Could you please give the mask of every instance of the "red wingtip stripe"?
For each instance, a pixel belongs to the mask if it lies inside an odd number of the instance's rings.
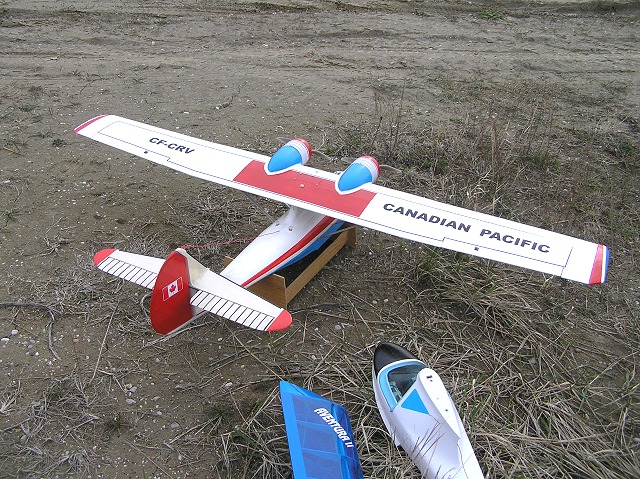
[[[292,317],[290,313],[286,310],[282,310],[282,312],[277,316],[273,322],[267,329],[268,332],[276,331],[285,329],[289,327],[292,323]]]
[[[97,266],[109,256],[114,252],[117,250],[115,249],[106,249],[96,252],[93,259],[95,265]]]
[[[597,284],[604,283],[606,279],[606,275],[608,266],[609,256],[607,247],[601,244],[599,244],[597,248],[596,254],[590,278],[589,284]]]
[[[105,114],[106,115],[100,115],[91,119],[86,121],[74,129],[74,133],[77,134],[84,128],[96,121],[107,116],[110,116]]]

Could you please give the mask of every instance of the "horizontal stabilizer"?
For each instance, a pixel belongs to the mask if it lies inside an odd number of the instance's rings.
[[[292,319],[289,312],[272,304],[229,280],[211,271],[198,262],[181,248],[172,252],[166,260],[112,249],[99,251],[94,257],[94,262],[99,269],[110,274],[153,290],[150,308],[151,324],[158,333],[167,334],[183,326],[206,311],[251,328],[263,331],[274,331],[284,329],[291,325]]]
[[[272,304],[238,285],[206,268],[189,255],[184,250],[179,248],[174,252],[185,257],[189,268],[192,305],[248,327],[263,331],[274,331],[284,329],[291,325],[292,319],[289,312]]]
[[[97,252],[94,256],[94,264],[101,270],[107,273],[134,283],[152,290],[157,277],[164,260],[157,258],[136,254],[126,252],[114,249],[107,249]]]

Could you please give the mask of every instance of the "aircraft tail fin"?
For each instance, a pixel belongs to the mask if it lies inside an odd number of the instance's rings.
[[[198,312],[192,307],[190,301],[191,297],[189,289],[190,279],[187,259],[177,251],[173,251],[167,258],[160,269],[153,290],[150,305],[150,314],[152,327],[159,333],[167,334],[183,326],[196,317]]]

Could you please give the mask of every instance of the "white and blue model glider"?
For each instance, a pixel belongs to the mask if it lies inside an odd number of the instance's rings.
[[[437,373],[431,369],[404,348],[391,343],[380,343],[374,352],[373,369],[373,380],[375,399],[382,418],[396,445],[406,451],[426,479],[484,479],[483,474],[456,408]]]
[[[294,479],[362,479],[363,475],[354,440],[349,415],[343,407],[312,392],[285,381],[280,381],[280,394],[293,471]]]
[[[75,129],[76,133],[156,163],[190,175],[288,204],[290,208],[250,244],[221,272],[221,276],[244,288],[316,250],[345,222],[381,231],[395,236],[514,265],[588,284],[602,283],[606,279],[609,254],[606,246],[435,201],[374,184],[380,172],[379,162],[369,156],[359,157],[341,173],[332,173],[306,166],[312,154],[311,146],[303,139],[292,139],[271,157],[206,141],[113,115],[102,115],[86,121]],[[287,321],[278,320],[276,328],[266,322],[249,320],[242,324],[259,329],[273,330],[283,328]],[[137,258],[133,267],[148,266],[144,260]],[[112,255],[99,254],[100,258],[110,257],[118,261],[119,252]],[[149,262],[156,265],[157,259],[150,257]]]

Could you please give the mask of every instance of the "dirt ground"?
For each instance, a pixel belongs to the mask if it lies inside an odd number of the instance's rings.
[[[0,304],[0,381],[1,477],[222,477],[219,454],[201,437],[190,453],[191,465],[173,441],[203,432],[196,428],[215,406],[211,398],[223,397],[231,410],[210,435],[231,430],[252,409],[242,395],[258,400],[274,388],[278,380],[263,363],[240,351],[248,344],[263,344],[275,362],[280,355],[311,357],[318,342],[304,344],[308,329],[330,332],[346,326],[329,314],[315,323],[294,312],[295,331],[286,336],[296,347],[209,318],[190,338],[160,343],[148,325],[141,307],[144,291],[108,278],[92,267],[93,252],[110,246],[162,256],[178,245],[216,243],[253,235],[269,223],[244,196],[174,173],[73,134],[73,128],[95,115],[111,113],[228,145],[274,151],[279,137],[303,136],[316,146],[332,143],[327,133],[375,117],[381,95],[403,104],[405,122],[438,125],[454,123],[468,112],[468,102],[458,92],[474,87],[482,98],[498,102],[505,91],[536,84],[566,93],[553,97],[554,136],[630,138],[637,148],[640,104],[640,18],[637,3],[550,2],[512,2],[484,7],[466,2],[382,1],[299,1],[263,2],[69,0],[64,2],[0,0]],[[325,277],[316,278],[291,305],[293,310],[335,301],[334,279],[346,293],[398,309],[405,297],[355,273],[345,277],[337,257]],[[624,294],[628,322],[638,317],[638,228],[625,243],[612,244],[613,261],[607,294]],[[343,260],[373,268],[369,274],[384,275],[372,257],[394,243],[390,238],[369,233]],[[593,226],[588,216],[582,224],[571,223],[568,233],[607,244],[612,233]],[[242,246],[232,242],[203,257],[214,271]]]

